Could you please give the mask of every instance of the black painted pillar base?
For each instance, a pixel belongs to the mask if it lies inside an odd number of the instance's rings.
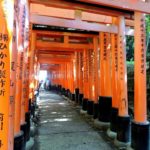
[[[58,85],[58,92],[61,93],[62,86],[60,85]]]
[[[82,102],[84,95],[80,93],[79,92],[78,98],[79,102],[78,100],[80,106],[82,106]]]
[[[111,108],[111,112],[110,125],[110,131],[115,132],[117,132],[118,120],[118,108]]]
[[[130,123],[130,116],[118,116],[118,120],[117,133],[116,141],[118,141],[116,143],[116,145],[120,146],[118,145],[120,144],[117,144],[118,143],[122,143],[122,146],[124,142],[124,145],[128,145],[128,143],[130,143],[131,128]]]
[[[23,131],[20,131],[20,133],[16,135],[15,134],[14,141],[14,150],[25,150],[25,144],[24,139],[24,135]]]
[[[87,114],[89,115],[93,115],[93,112],[94,102],[89,100],[88,102],[87,100]]]
[[[62,88],[61,90],[61,94],[64,95],[65,95],[65,88]]]
[[[25,115],[25,120],[27,124],[27,138],[26,136],[27,140],[26,138],[27,142],[30,138],[30,112],[27,112]]]
[[[99,104],[98,103],[94,103],[93,108],[93,119],[94,119],[98,118],[98,112]]]
[[[109,137],[113,139],[115,139],[117,135],[117,131],[118,121],[118,108],[114,108],[114,106],[111,110],[110,126],[110,127],[107,131],[108,138]]]
[[[71,93],[69,89],[67,89],[65,93],[67,94],[65,96],[69,98],[70,100],[71,98]]]
[[[75,101],[75,94],[71,94],[71,100],[74,101]]]
[[[25,121],[22,125],[21,123],[21,130],[23,131],[24,135],[24,143],[26,146],[27,136],[27,123]]]
[[[82,109],[83,111],[87,111],[87,103],[88,99],[87,98],[83,98],[82,103]]]
[[[32,101],[33,100],[29,99],[29,104],[28,102],[29,106],[29,111],[31,111],[31,107]]]
[[[141,124],[134,122],[132,122],[131,127],[131,148],[133,148],[135,150],[150,150],[150,126],[149,122],[146,124]]]
[[[107,122],[105,123],[110,122],[111,114],[112,101],[112,97],[108,97],[100,96],[99,99],[99,116],[98,117],[99,121],[103,122]]]
[[[76,88],[75,91],[75,100],[77,104],[79,100],[78,101],[79,93],[79,88]]]

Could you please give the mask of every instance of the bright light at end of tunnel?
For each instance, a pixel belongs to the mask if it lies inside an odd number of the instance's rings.
[[[30,89],[34,89],[34,84],[32,82],[30,85]]]
[[[110,26],[110,24],[106,24],[106,26]]]
[[[47,71],[45,70],[40,70],[39,75],[39,81],[43,80],[44,82],[46,80],[47,76]]]

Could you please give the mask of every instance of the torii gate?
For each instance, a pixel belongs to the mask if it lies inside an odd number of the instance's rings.
[[[150,1],[132,0],[113,1],[109,0],[88,0],[90,1],[80,0],[69,2],[62,0],[41,1],[39,0],[31,0],[29,4],[28,1],[19,1],[20,12],[15,12],[18,17],[16,20],[16,25],[18,26],[17,33],[14,28],[14,33],[13,32],[13,27],[15,28],[15,24],[13,25],[14,16],[14,3],[18,2],[14,0],[2,0],[0,3],[0,16],[2,20],[0,27],[0,48],[1,52],[0,63],[0,133],[0,149],[10,150],[19,148],[23,150],[27,139],[29,123],[29,114],[30,114],[28,106],[29,98],[34,100],[33,92],[37,87],[37,82],[34,76],[38,72],[39,66],[39,60],[44,63],[46,58],[38,58],[37,51],[44,51],[49,49],[50,46],[53,51],[73,51],[79,54],[79,57],[74,57],[75,55],[64,66],[63,64],[60,71],[66,68],[64,75],[66,79],[70,79],[71,83],[66,82],[63,86],[70,89],[71,94],[74,94],[75,87],[73,87],[74,81],[73,76],[78,76],[77,72],[79,72],[81,80],[78,87],[84,93],[78,93],[83,99],[83,108],[87,109],[88,114],[92,114],[91,106],[94,105],[96,109],[99,95],[98,112],[99,110],[98,122],[103,124],[110,125],[110,131],[115,132],[116,134],[116,143],[120,145],[128,145],[130,137],[130,118],[128,114],[127,87],[126,56],[125,49],[126,45],[125,40],[125,35],[134,35],[135,43],[134,60],[135,58],[134,75],[135,94],[134,101],[134,119],[131,126],[131,148],[137,150],[149,150],[149,123],[147,119],[146,86],[146,57],[145,34],[145,18],[144,13],[150,14]],[[61,27],[74,28],[82,30],[87,30],[99,32],[99,44],[95,36],[92,38],[94,42],[86,44],[80,43],[70,43],[68,37],[64,38],[65,43],[60,43],[50,42],[52,43],[37,41],[36,33],[31,30],[30,50],[28,50],[29,45],[28,30],[29,21],[28,14],[29,5],[30,3],[30,23],[34,24],[51,25]],[[15,44],[15,34],[18,40],[17,53],[12,47],[12,42]],[[115,64],[110,65],[110,49],[112,49],[112,59]],[[14,63],[10,63],[13,59],[18,65],[15,73],[14,69]],[[95,63],[95,74],[93,75],[91,71],[92,69],[93,63]],[[79,71],[74,71],[76,67],[75,62],[77,60],[79,67]],[[117,45],[118,57],[118,63],[116,63],[116,47]],[[111,65],[112,71],[112,78],[110,79],[109,69]],[[114,17],[117,19],[117,23],[113,23]],[[100,56],[94,55],[93,50],[97,55],[100,51]],[[29,68],[25,66],[30,61]],[[50,62],[55,64],[57,59]],[[118,128],[116,129],[113,127],[117,124]],[[11,81],[18,86],[11,86],[13,85]],[[120,122],[115,122],[117,117]],[[17,75],[17,80],[15,81],[15,74]],[[23,88],[28,90],[24,93]],[[70,70],[69,74],[67,74],[67,70]],[[82,89],[82,85],[87,86]],[[15,126],[15,130],[10,125]],[[27,84],[23,83],[27,80]],[[11,94],[10,90],[14,90]],[[98,87],[96,92],[95,87]],[[12,39],[12,32],[14,36]],[[95,59],[91,58],[92,55]],[[90,60],[91,64],[87,61]],[[92,89],[88,86],[91,85]],[[117,82],[111,82],[115,80]],[[20,116],[18,118],[18,112]],[[28,87],[28,82],[30,83]]]

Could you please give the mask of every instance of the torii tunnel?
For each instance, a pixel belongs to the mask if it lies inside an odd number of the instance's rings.
[[[150,127],[148,119],[147,79],[146,74],[147,67],[146,62],[146,43],[145,16],[150,14],[150,0],[144,0],[73,0],[71,1],[63,0],[2,0],[0,2],[0,150],[25,150],[30,139],[31,120],[36,116],[37,98],[41,91],[39,89],[40,82],[38,77],[40,70],[46,70],[51,84],[51,93],[58,93],[60,97],[70,100],[79,107],[81,116],[90,117],[93,125],[102,128],[106,133],[107,137],[113,139],[115,145],[120,148],[121,147],[132,150],[150,150]],[[134,103],[132,117],[129,112],[128,89],[127,78],[128,80],[126,54],[127,36],[132,36],[134,39],[134,65],[133,69],[134,75],[131,81],[134,85],[134,94],[132,96]],[[47,150],[54,150],[52,148]]]

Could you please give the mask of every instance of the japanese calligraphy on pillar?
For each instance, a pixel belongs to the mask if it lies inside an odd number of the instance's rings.
[[[141,48],[140,46],[141,55],[141,59],[140,62],[141,60],[141,65],[140,66],[141,70],[140,73],[143,74],[145,73],[145,71],[146,65],[145,67],[146,62],[145,64],[146,60],[144,59],[146,58],[145,54],[146,56],[145,47],[146,47],[145,42],[146,44],[145,38],[146,40],[145,35],[145,20],[144,15],[140,20],[140,35],[141,39],[139,45],[140,43]]]
[[[115,71],[118,71],[118,48],[117,43],[118,37],[117,39],[117,34],[115,34],[114,37],[114,52],[115,60],[114,58],[115,67]]]
[[[83,63],[84,67],[84,82],[88,82],[88,68],[87,61],[88,63],[87,51],[84,52],[84,57],[83,55],[84,59]]]
[[[124,48],[124,43],[123,43],[125,39],[124,40],[124,36],[120,35],[119,36],[119,44],[120,42],[119,47],[120,51],[119,52],[119,76],[121,80],[124,80],[124,56],[122,48],[123,50]]]
[[[103,60],[107,60],[107,36],[105,32],[104,35],[104,48],[102,56],[103,54]]]
[[[5,92],[6,78],[6,70],[7,72],[6,67],[6,62],[8,55],[6,51],[7,51],[8,47],[8,34],[6,33],[0,33],[0,96],[5,96]]]
[[[13,22],[13,11],[14,5],[13,0],[2,0],[4,1],[0,1],[0,43],[0,149],[5,150],[9,149],[8,148],[8,140],[9,120],[9,114],[10,90],[10,54],[11,46]]]

